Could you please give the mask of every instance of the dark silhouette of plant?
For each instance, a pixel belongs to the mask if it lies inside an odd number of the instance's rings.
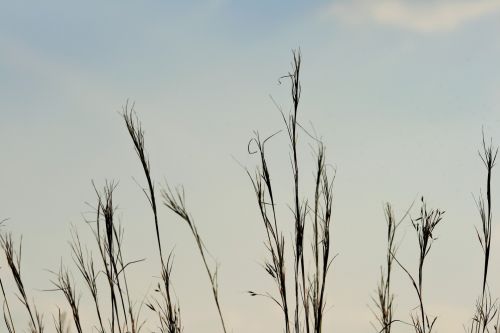
[[[27,311],[29,318],[29,329],[30,333],[43,333],[44,328],[42,315],[38,311],[35,305],[31,305],[28,299],[22,277],[21,270],[21,258],[22,240],[17,251],[15,249],[11,233],[0,234],[0,244],[5,255],[12,276],[16,284],[17,289],[19,293],[17,297]],[[14,326],[8,305],[7,306],[7,317],[4,310],[4,318],[9,331],[15,332]],[[4,292],[5,301],[7,299]],[[2,291],[3,289],[3,283],[2,285]]]
[[[282,233],[279,228],[276,213],[276,206],[267,158],[265,152],[265,145],[276,133],[261,141],[258,131],[250,141],[248,147],[249,153],[258,155],[260,164],[253,175],[247,170],[257,198],[257,202],[266,231],[266,239],[265,244],[271,259],[263,264],[266,271],[276,283],[279,294],[279,298],[267,293],[248,292],[253,296],[263,296],[271,299],[280,307],[283,313],[285,333],[294,332],[322,332],[323,313],[325,306],[325,290],[327,274],[331,264],[330,249],[330,230],[333,196],[333,179],[326,170],[325,161],[325,147],[320,140],[313,138],[318,144],[316,159],[315,186],[315,195],[313,201],[313,208],[309,207],[307,200],[301,199],[301,194],[299,190],[299,174],[298,131],[301,127],[297,119],[301,92],[300,76],[301,60],[300,51],[293,51],[292,71],[282,78],[291,79],[292,110],[287,117],[278,105],[283,119],[290,143],[293,181],[293,201],[292,210],[294,222],[294,237],[292,246],[294,259],[293,272],[294,289],[293,306],[294,311],[292,324],[290,318],[290,300],[287,293],[285,255],[285,241]],[[307,216],[311,217],[313,237],[312,244],[312,251],[314,267],[311,273],[305,270],[304,242]],[[254,145],[256,150],[251,150]]]
[[[262,219],[266,230],[266,240],[265,245],[270,254],[271,260],[264,263],[264,267],[266,271],[276,283],[280,296],[280,301],[268,293],[263,294],[249,291],[250,296],[264,296],[270,298],[282,309],[284,318],[285,332],[290,333],[290,326],[289,311],[286,282],[285,255],[285,241],[282,232],[278,229],[273,191],[266,159],[265,156],[264,145],[272,136],[261,142],[259,135],[255,132],[256,136],[253,140],[257,147],[257,151],[260,157],[261,167],[257,167],[254,177],[247,171],[253,185]],[[268,205],[272,210],[268,213]],[[249,144],[249,153],[250,151],[250,144],[252,140]]]
[[[221,323],[223,331],[225,333],[227,332],[226,326],[222,312],[218,292],[217,271],[217,263],[213,268],[208,265],[207,258],[207,250],[200,236],[194,220],[187,210],[185,204],[185,197],[183,188],[178,188],[174,193],[168,185],[162,192],[165,206],[169,208],[173,212],[178,215],[181,219],[187,223],[194,237],[205,268],[209,278],[214,299]]]
[[[0,289],[1,289],[4,301],[3,304],[3,315],[5,324],[7,329],[9,333],[16,333],[15,328],[7,296],[5,290],[4,284],[1,275],[0,278]],[[0,227],[3,227],[3,225],[7,220],[8,219],[3,219],[1,220],[0,221]]]
[[[61,264],[61,266],[58,273],[56,273],[57,279],[52,282],[57,289],[58,290],[62,291],[67,301],[70,306],[72,313],[74,322],[78,333],[83,333],[81,324],[79,306],[79,301],[78,297],[74,288],[74,283],[70,277],[68,269]],[[62,328],[62,324],[59,319],[57,328],[58,327]]]
[[[87,287],[91,294],[99,324],[97,330],[101,333],[105,333],[102,317],[103,317],[99,301],[97,282],[97,275],[98,273],[92,256],[85,250],[85,254],[78,234],[75,229],[72,233],[72,241],[69,243],[72,250],[73,258],[78,270],[83,278]],[[101,239],[98,233],[92,229],[98,245],[102,258],[104,255],[101,245]],[[61,317],[59,313],[58,319],[56,322],[61,328]],[[97,221],[100,215],[100,208],[97,214]]]
[[[326,300],[327,276],[335,257],[331,252],[331,233],[335,171],[329,172],[325,146],[321,140],[307,132],[301,125],[298,119],[302,90],[300,78],[302,59],[300,51],[293,51],[292,70],[278,80],[290,80],[292,103],[290,112],[286,113],[276,104],[281,114],[288,140],[292,180],[291,202],[291,217],[288,221],[293,225],[293,236],[290,242],[285,242],[283,223],[278,217],[276,192],[272,180],[266,146],[280,131],[262,139],[257,131],[248,143],[248,152],[255,155],[258,160],[255,172],[246,171],[251,181],[265,231],[264,241],[267,252],[264,269],[276,285],[277,293],[248,291],[251,296],[262,296],[270,299],[281,308],[283,320],[283,332],[288,333],[322,333]],[[151,210],[159,256],[161,277],[155,285],[154,295],[148,295],[148,300],[135,310],[127,277],[128,267],[142,260],[126,261],[123,252],[123,229],[115,217],[116,205],[113,197],[118,183],[108,181],[99,191],[92,182],[96,195],[95,220],[86,220],[91,230],[98,251],[93,253],[81,239],[76,229],[72,230],[70,243],[72,258],[84,283],[84,290],[90,293],[93,308],[98,322],[90,329],[99,333],[139,333],[145,324],[139,320],[142,305],[146,305],[158,320],[157,331],[164,333],[181,333],[183,329],[179,304],[172,287],[173,252],[164,255],[160,229],[155,187],[148,155],[145,148],[144,131],[132,105],[126,102],[121,114],[148,185],[143,190]],[[435,239],[435,228],[442,222],[444,211],[428,208],[422,196],[419,217],[410,221],[418,240],[418,276],[412,274],[397,258],[396,231],[408,212],[397,223],[390,203],[385,204],[384,211],[387,224],[387,250],[384,264],[381,268],[376,293],[372,298],[375,305],[373,312],[377,321],[374,327],[379,333],[391,333],[393,323],[403,321],[394,318],[393,268],[395,262],[407,275],[417,295],[418,303],[416,310],[411,312],[411,324],[416,333],[433,333],[436,318],[428,314],[425,305],[423,281],[425,263]],[[498,149],[486,141],[483,133],[482,148],[479,155],[487,171],[485,197],[481,193],[476,201],[481,221],[476,233],[483,252],[483,261],[481,293],[476,302],[471,325],[465,329],[470,333],[500,332],[500,313],[498,301],[492,297],[489,287],[489,278],[492,235],[492,170],[495,165]],[[183,187],[172,189],[168,185],[160,191],[165,206],[185,222],[194,238],[208,277],[223,333],[228,332],[219,297],[217,262],[208,258],[210,254],[201,237],[194,219],[187,209]],[[53,316],[54,328],[57,333],[69,333],[72,328],[78,333],[84,333],[88,329],[80,309],[80,289],[68,267],[61,262],[51,281],[56,291],[61,292],[66,302],[66,310],[59,307],[57,314]],[[28,294],[21,271],[21,241],[17,247],[10,233],[0,232],[0,247],[14,284],[16,295],[27,318],[29,333],[44,333],[43,317]],[[300,145],[302,132],[312,139],[314,153],[313,198],[304,194]],[[24,332],[14,323],[13,314],[4,283],[4,276],[0,275],[0,287],[3,298],[3,317],[8,333]],[[310,240],[311,250],[303,245]]]
[[[393,257],[396,262],[403,270],[407,275],[411,281],[414,288],[417,294],[419,304],[418,309],[419,309],[418,313],[411,315],[412,324],[416,333],[431,333],[437,317],[429,318],[429,316],[426,312],[424,307],[423,286],[423,270],[425,260],[431,248],[433,241],[436,239],[433,234],[434,229],[442,220],[444,212],[438,209],[428,209],[423,197],[421,197],[421,201],[420,216],[416,219],[411,220],[414,229],[417,235],[419,248],[418,269],[418,278],[414,278],[410,272],[398,261],[393,253]]]
[[[387,246],[386,263],[385,271],[381,266],[380,271],[380,279],[378,284],[376,297],[371,297],[377,309],[372,311],[380,326],[380,332],[385,333],[390,333],[393,322],[393,307],[394,295],[391,289],[391,276],[394,259],[394,255],[396,254],[395,234],[399,223],[396,223],[393,210],[390,203],[385,203],[384,210],[387,227]]]
[[[152,182],[150,163],[145,149],[144,140],[144,132],[134,110],[134,105],[129,107],[128,102],[123,108],[122,116],[134,145],[134,148],[138,156],[146,178],[148,186],[148,190],[142,189],[147,198],[153,213],[158,248],[160,257],[161,271],[161,275],[163,283],[163,287],[157,289],[161,296],[162,301],[155,301],[148,304],[149,308],[156,312],[160,320],[160,328],[163,332],[174,333],[178,333],[182,331],[180,311],[180,307],[173,298],[171,281],[172,261],[171,253],[165,263],[162,251],[162,247],[159,228],[157,206],[153,181]]]
[[[488,285],[488,273],[491,247],[492,225],[492,211],[491,188],[492,171],[495,164],[498,151],[498,147],[494,148],[491,139],[489,145],[486,144],[485,138],[483,132],[482,145],[482,153],[480,150],[479,155],[487,171],[486,184],[486,200],[481,193],[476,203],[481,219],[481,226],[479,231],[475,226],[476,233],[484,255],[483,262],[483,267],[482,290],[481,295],[476,302],[475,309],[475,313],[472,319],[471,325],[468,331],[471,333],[480,333],[489,332],[489,327],[498,311],[498,306],[497,302],[492,300],[491,294]],[[497,324],[494,329],[496,331],[500,330]]]
[[[54,328],[55,326],[56,333],[70,333],[70,330],[66,323],[66,317],[65,313],[62,312],[60,308],[58,308],[58,314],[57,318],[53,316]]]
[[[96,214],[96,220],[85,220],[91,229],[98,249],[101,267],[99,263],[95,263],[92,255],[85,246],[85,252],[76,229],[72,229],[72,238],[70,245],[74,262],[80,274],[83,278],[86,286],[92,297],[99,324],[94,327],[98,332],[103,333],[107,331],[104,326],[105,315],[101,307],[97,280],[100,272],[106,280],[109,292],[110,308],[109,332],[116,332],[139,333],[141,326],[138,321],[140,310],[134,313],[131,299],[126,272],[127,267],[142,260],[125,262],[122,255],[123,243],[123,230],[116,221],[114,217],[116,209],[113,202],[113,193],[116,188],[116,182],[106,182],[103,191],[99,192],[93,183],[98,203],[95,208]],[[71,310],[74,324],[78,333],[83,333],[84,331],[79,310],[79,298],[76,294],[75,284],[68,268],[61,264],[58,272],[52,272],[57,278],[51,282],[56,288],[51,291],[62,291]],[[53,318],[55,327],[58,332],[65,329],[62,321],[61,312],[57,318]]]
[[[316,180],[314,201],[313,218],[313,241],[312,246],[315,266],[315,270],[310,278],[312,282],[309,288],[310,292],[310,301],[312,306],[314,322],[313,332],[322,333],[323,314],[325,306],[325,291],[327,274],[331,263],[330,254],[330,224],[332,216],[333,190],[333,181],[334,177],[330,180],[326,169],[325,158],[325,148],[323,143],[319,142],[317,158]],[[307,301],[304,306],[307,313]]]

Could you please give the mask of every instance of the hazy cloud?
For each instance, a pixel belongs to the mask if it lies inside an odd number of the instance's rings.
[[[384,0],[378,1],[357,0],[353,1],[336,1],[328,8],[327,12],[329,16],[351,24],[361,24],[372,23],[392,26],[422,33],[452,31],[457,28],[468,22],[478,19],[483,16],[500,10],[500,0],[488,0],[468,1],[458,0],[454,1],[450,0],[442,1],[412,1]]]

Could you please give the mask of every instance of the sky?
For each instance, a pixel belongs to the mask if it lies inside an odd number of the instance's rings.
[[[327,148],[327,160],[336,170],[331,248],[337,255],[328,281],[325,331],[373,332],[372,300],[384,255],[385,237],[384,202],[392,202],[397,216],[401,216],[415,200],[424,195],[429,205],[446,211],[428,260],[425,277],[427,311],[437,316],[436,332],[456,332],[469,323],[481,288],[481,250],[474,229],[480,222],[474,200],[485,187],[486,173],[478,154],[482,133],[500,143],[500,0],[413,1],[408,0],[241,1],[55,1],[22,1],[0,2],[0,144],[2,155],[0,178],[0,219],[9,218],[2,230],[23,238],[22,266],[29,295],[45,314],[46,327],[50,329],[56,305],[64,306],[62,295],[47,291],[61,260],[73,268],[68,243],[72,224],[90,244],[90,231],[84,221],[96,199],[91,181],[101,188],[107,179],[119,181],[115,192],[119,218],[125,230],[126,255],[131,259],[147,258],[129,269],[137,305],[150,293],[159,275],[152,217],[141,189],[146,183],[119,111],[127,101],[132,102],[146,132],[146,143],[156,187],[184,185],[188,207],[210,252],[218,261],[221,304],[232,333],[283,331],[279,311],[271,301],[247,296],[246,290],[277,292],[261,266],[266,254],[263,242],[265,235],[252,187],[243,167],[253,170],[259,161],[247,152],[247,145],[255,130],[264,137],[284,128],[281,118],[270,96],[286,110],[292,105],[288,85],[279,79],[291,70],[292,50],[300,48],[302,55],[302,95],[298,121],[322,138]],[[164,248],[175,253],[173,281],[181,305],[185,332],[217,332],[220,328],[207,277],[188,226],[162,206],[159,212]],[[275,184],[285,239],[291,240],[291,173],[287,138],[282,132],[268,143],[269,163]],[[402,270],[394,269],[396,317],[407,322],[418,301],[410,282]],[[399,260],[416,272],[417,240],[407,218],[398,230]],[[301,132],[299,150],[304,196],[312,194],[313,154],[307,134]],[[499,184],[495,168],[493,177],[494,221],[491,282],[500,278],[500,231],[496,216]],[[3,258],[0,271],[14,303],[16,299]],[[82,307],[93,322],[88,296],[80,283]],[[396,330],[409,333],[412,329],[400,323]],[[24,319],[20,306],[15,305],[15,316]],[[499,287],[491,283],[492,295],[500,295]],[[410,215],[418,217],[418,200]]]

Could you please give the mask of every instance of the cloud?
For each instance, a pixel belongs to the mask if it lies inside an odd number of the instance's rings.
[[[382,0],[378,1],[368,0],[354,0],[352,1],[336,1],[327,9],[327,15],[347,23],[354,24],[364,24],[368,23],[373,24],[385,25],[421,33],[444,32],[452,31],[467,23],[478,19],[486,15],[496,12],[500,10],[500,0],[479,0],[475,1],[455,0],[429,1],[397,0]]]

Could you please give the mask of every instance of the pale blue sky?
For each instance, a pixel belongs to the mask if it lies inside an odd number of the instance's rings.
[[[269,95],[286,107],[290,104],[287,84],[278,85],[278,78],[290,70],[291,50],[300,46],[303,56],[303,96],[300,119],[305,125],[311,121],[326,143],[329,162],[338,168],[335,190],[333,248],[339,255],[330,277],[327,329],[354,332],[370,332],[372,317],[368,308],[384,255],[383,201],[391,200],[399,214],[420,194],[447,212],[429,263],[427,283],[429,311],[438,315],[438,332],[460,331],[472,314],[474,301],[480,290],[480,249],[473,226],[479,222],[472,196],[484,185],[484,171],[477,155],[482,129],[500,143],[500,0],[393,1],[240,1],[218,0],[175,3],[165,1],[117,2],[20,1],[0,3],[0,145],[3,157],[0,178],[0,217],[11,217],[6,228],[24,236],[23,264],[30,292],[45,310],[52,311],[54,302],[63,303],[61,296],[39,291],[50,287],[48,269],[56,269],[61,256],[67,261],[69,225],[76,224],[84,236],[87,232],[81,215],[93,199],[92,180],[101,185],[107,178],[121,181],[116,193],[131,258],[147,257],[149,261],[132,269],[137,285],[136,299],[140,302],[157,272],[152,223],[145,199],[132,177],[144,184],[143,175],[118,112],[127,99],[136,102],[136,109],[143,123],[154,176],[159,188],[166,178],[171,184],[185,184],[188,203],[211,252],[219,259],[221,295],[229,326],[237,333],[260,332],[270,327],[279,332],[278,312],[269,301],[247,297],[247,289],[273,290],[260,264],[264,257],[263,230],[249,180],[234,159],[252,168],[257,161],[245,153],[253,129],[269,135],[283,126]],[[160,216],[168,250],[175,247],[176,261],[174,280],[183,311],[186,332],[215,332],[219,327],[204,272],[187,228],[163,208]],[[269,145],[285,224],[290,180],[286,137],[281,135]],[[396,271],[397,317],[407,320],[416,299],[403,273]],[[407,222],[401,233],[401,260],[411,265],[416,253],[415,238]],[[311,151],[304,138],[302,149],[304,181],[312,179]],[[500,231],[495,233],[492,282],[500,277],[496,245],[500,243]],[[493,294],[500,295],[499,287],[492,285]],[[500,185],[495,176],[494,189]]]

